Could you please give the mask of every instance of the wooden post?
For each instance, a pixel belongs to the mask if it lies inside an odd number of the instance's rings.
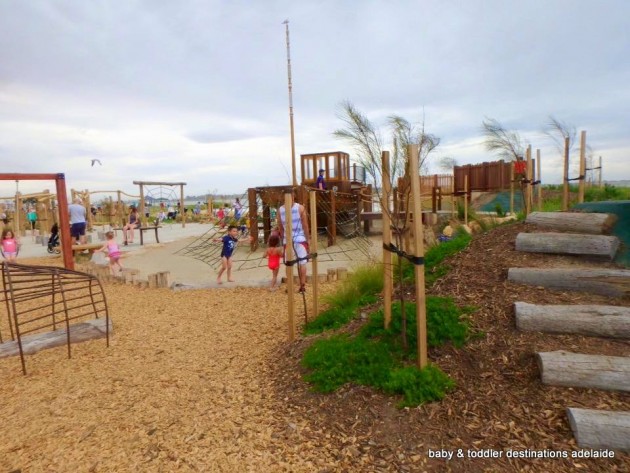
[[[68,202],[67,201],[65,174],[58,174],[56,181],[57,209],[58,207],[60,225],[59,232],[64,264],[65,269],[74,270],[74,261],[72,247],[72,242],[70,234]]]
[[[185,228],[186,222],[186,212],[183,210],[185,209],[184,205],[184,191],[183,184],[180,184],[180,202],[181,202],[180,206],[181,208],[182,228]]]
[[[316,205],[317,195],[317,191],[313,190],[309,191],[310,215],[310,234],[311,238],[310,245],[310,253],[317,253],[318,249],[317,230],[317,210]],[[316,256],[312,260],[312,279],[313,301],[313,318],[318,316],[319,312],[318,301],[318,261]]]
[[[292,199],[291,190],[285,190],[284,197],[285,220],[284,225],[284,234],[286,241],[285,257],[288,262],[294,260],[292,234]],[[286,268],[287,288],[288,300],[288,309],[289,341],[292,342],[295,338],[294,311],[294,293],[293,270],[293,265],[287,265]]]
[[[14,238],[21,238],[20,218],[21,200],[19,191],[16,191],[14,202],[14,223],[13,221],[14,227],[13,231],[14,235]]]
[[[602,170],[603,172],[602,163],[602,158],[603,157],[599,156],[599,168],[598,179],[599,177],[598,187],[601,189],[603,187],[602,178]]]
[[[390,159],[389,152],[385,150],[382,154],[382,192],[381,201],[382,223],[382,238],[384,247],[391,245],[391,220],[389,203],[391,194]],[[383,249],[384,281],[383,303],[384,311],[384,325],[385,329],[389,328],[391,321],[391,309],[393,289],[393,273],[392,269],[393,261],[393,256],[390,250]]]
[[[514,182],[515,174],[514,170],[515,164],[513,160],[510,164],[510,214],[514,215]]]
[[[526,150],[526,159],[525,192],[525,217],[531,212],[531,208],[532,186],[531,188],[532,174],[531,145],[529,145]]]
[[[565,137],[564,160],[564,168],[563,187],[563,191],[562,210],[567,211],[569,207],[569,151],[570,141],[569,137]]]
[[[256,188],[248,188],[249,213],[249,227],[250,241],[250,249],[253,253],[258,247],[258,218],[257,211]]]
[[[50,205],[51,201],[50,192],[46,191],[47,195],[45,198],[43,206],[44,216],[43,221],[44,219],[45,225],[41,227],[40,232],[44,237],[48,235],[49,229],[51,226],[48,221],[48,206]]]
[[[411,188],[413,204],[413,226],[414,230],[413,251],[413,255],[418,258],[424,258],[424,252],[422,214],[418,163],[415,157],[418,156],[418,145],[409,145],[407,150],[409,165],[409,173],[411,177]],[[414,269],[416,296],[417,350],[418,367],[421,369],[427,365],[427,340],[425,284],[424,264],[415,264]]]
[[[94,222],[93,220],[93,216],[91,210],[91,203],[90,194],[88,190],[86,189],[84,194],[85,196],[84,203],[85,209],[86,207],[87,223],[87,231],[92,231]]]
[[[468,225],[468,177],[467,173],[464,177],[464,221],[465,225]]]
[[[334,190],[330,190],[331,202],[331,229],[332,245],[336,244],[337,229],[336,220],[336,194]]]
[[[579,175],[580,178],[578,188],[578,203],[583,203],[584,201],[585,184],[586,164],[586,131],[581,131],[580,142],[580,152]]]
[[[142,225],[146,225],[145,213],[144,206],[145,208],[144,197],[144,193],[143,184],[139,184],[140,198],[140,220]]]
[[[537,185],[537,207],[538,211],[542,211],[542,192],[541,169],[541,153],[540,149],[536,149],[536,167],[537,173],[536,177]]]

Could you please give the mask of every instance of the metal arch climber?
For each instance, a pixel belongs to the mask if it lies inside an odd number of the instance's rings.
[[[150,197],[152,200],[162,202],[173,202],[180,201],[175,191],[172,187],[168,186],[159,185],[154,187],[145,187],[145,196]]]
[[[139,186],[140,202],[140,217],[143,224],[146,224],[145,207],[145,192],[146,186],[151,186],[160,188],[167,187],[171,187],[180,186],[180,192],[179,199],[177,199],[182,210],[184,209],[184,190],[185,182],[164,182],[142,181],[133,181],[133,184]],[[186,213],[182,211],[181,216],[182,227],[185,227],[186,219]],[[171,188],[171,192],[176,196],[175,191]]]

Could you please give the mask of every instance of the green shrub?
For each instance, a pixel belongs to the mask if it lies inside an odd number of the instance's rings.
[[[303,366],[312,370],[309,374],[305,375],[305,380],[313,384],[316,390],[322,392],[331,392],[347,382],[354,382],[365,385],[382,386],[388,381],[390,371],[395,363],[385,344],[363,338],[352,338],[344,334],[317,341],[306,350],[302,362]]]
[[[439,346],[449,341],[456,347],[461,347],[469,336],[469,328],[467,322],[461,319],[463,315],[473,310],[472,308],[458,308],[452,299],[434,296],[428,296],[426,300],[427,334],[427,342],[429,347]],[[402,317],[400,301],[392,304],[392,317],[389,329],[384,329],[384,313],[383,308],[371,315],[368,321],[361,331],[361,336],[368,338],[378,337],[390,344],[394,351],[402,353],[400,337],[402,329]],[[415,303],[405,302],[405,308],[407,323],[406,330],[410,357],[415,357],[417,346],[416,309]]]
[[[342,334],[314,342],[305,352],[302,364],[311,371],[304,378],[312,384],[314,390],[322,392],[331,392],[348,382],[375,387],[389,393],[402,395],[403,399],[399,406],[414,406],[430,401],[442,399],[448,391],[454,387],[454,382],[436,366],[430,365],[420,370],[412,366],[405,366],[405,359],[415,359],[417,347],[415,316],[415,304],[409,302],[406,307],[408,324],[407,329],[409,345],[409,356],[403,352],[400,337],[402,319],[399,303],[392,305],[392,323],[387,330],[383,328],[383,310],[379,311],[371,315],[368,322],[357,336]],[[431,297],[427,301],[427,334],[429,346],[437,346],[450,341],[456,346],[463,344],[468,335],[468,325],[459,319],[464,311],[458,309],[450,299]]]
[[[382,266],[378,265],[357,267],[337,288],[335,292],[322,298],[330,307],[304,326],[304,334],[310,334],[320,333],[326,330],[339,328],[347,323],[356,316],[358,308],[376,302],[383,288],[383,275]]]
[[[425,253],[424,259],[425,261],[425,285],[430,287],[435,281],[446,274],[450,268],[441,264],[446,258],[456,254],[466,248],[472,239],[471,235],[461,229],[455,234],[454,238],[449,241],[443,242],[428,249]],[[415,280],[414,275],[414,265],[404,258],[403,263],[403,281],[407,283],[411,283]],[[394,279],[398,281],[397,260],[395,260],[394,271]]]
[[[334,330],[343,326],[356,317],[356,306],[352,306],[346,308],[330,307],[322,312],[315,318],[307,323],[304,328],[304,334],[309,335],[320,333],[326,330]]]
[[[593,187],[586,188],[584,198],[586,202],[616,200],[630,200],[630,189],[626,188],[620,188],[613,185],[605,184],[603,188]]]
[[[455,387],[455,382],[436,366],[431,364],[420,370],[418,368],[409,366],[393,370],[390,374],[390,378],[383,388],[386,392],[403,394],[403,401],[397,405],[400,407],[414,407],[430,401],[439,400],[443,399],[447,392],[451,390]]]
[[[502,206],[498,201],[495,206],[495,211],[498,217],[504,217],[506,212],[504,210]]]

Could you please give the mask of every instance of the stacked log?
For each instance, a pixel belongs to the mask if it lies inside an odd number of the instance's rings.
[[[609,234],[616,222],[617,218],[614,214],[594,213],[562,212],[532,212],[527,216],[526,223],[535,224],[546,228],[584,234]]]
[[[630,297],[630,270],[569,268],[554,268],[550,269],[532,268],[509,268],[508,273],[508,280],[513,282],[564,290],[578,291],[614,297]]]
[[[617,306],[583,305],[537,305],[520,302],[515,302],[516,325],[519,330],[528,331],[537,331],[551,333],[571,333],[589,336],[596,336],[616,338],[630,338],[630,308]]]
[[[579,255],[603,257],[613,260],[619,248],[620,243],[618,238],[613,236],[561,233],[518,233],[516,240],[516,250],[528,252]]]

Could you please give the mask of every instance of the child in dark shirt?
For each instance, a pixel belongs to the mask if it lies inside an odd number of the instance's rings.
[[[227,276],[228,282],[235,282],[231,277],[232,257],[238,242],[238,228],[233,225],[229,225],[227,233],[222,239],[223,245],[221,253],[222,266],[217,277],[217,283],[222,284],[221,276],[227,269]]]

